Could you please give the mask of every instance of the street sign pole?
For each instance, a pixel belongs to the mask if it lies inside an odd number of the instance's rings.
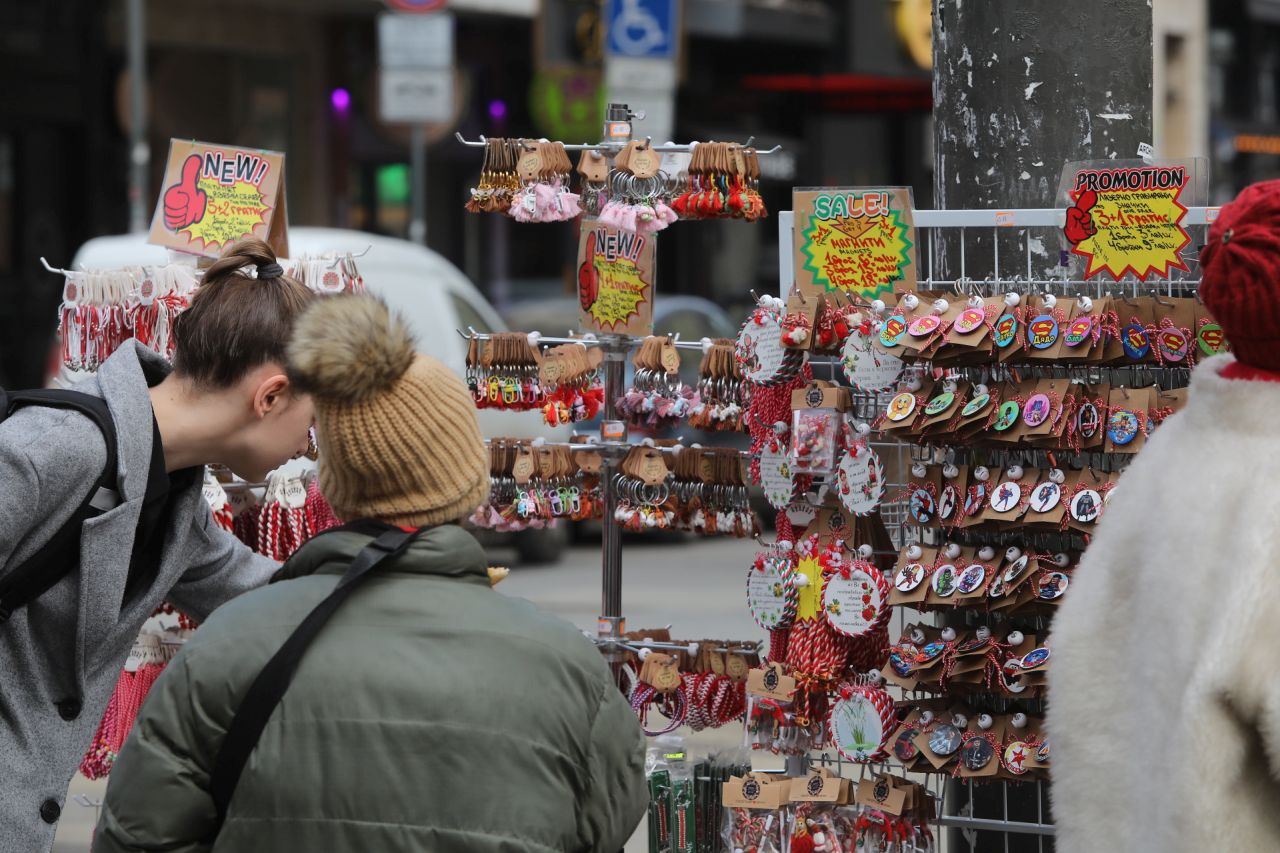
[[[409,241],[426,246],[426,203],[427,155],[426,128],[422,123],[412,125],[411,136],[411,217],[408,230]]]

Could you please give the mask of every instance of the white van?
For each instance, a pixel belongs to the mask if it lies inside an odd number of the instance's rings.
[[[457,331],[473,328],[478,332],[502,331],[506,328],[498,314],[473,283],[444,257],[428,249],[403,240],[343,229],[296,227],[289,230],[289,247],[292,255],[363,254],[355,262],[367,288],[405,316],[414,331],[420,351],[436,357],[462,376],[468,343]],[[94,238],[79,249],[72,264],[77,268],[118,268],[135,265],[163,265],[169,263],[169,251],[147,243],[145,233]],[[479,422],[485,436],[529,439],[544,435],[550,440],[567,440],[570,429],[547,427],[538,412],[515,413],[492,410],[479,410]],[[560,529],[524,531],[509,538],[525,562],[542,562],[557,559],[569,537],[563,524]]]

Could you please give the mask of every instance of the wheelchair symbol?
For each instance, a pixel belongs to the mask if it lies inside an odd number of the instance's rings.
[[[621,0],[621,8],[612,25],[611,37],[622,53],[632,56],[644,56],[665,45],[667,38],[660,21],[647,9],[642,6],[642,0]]]

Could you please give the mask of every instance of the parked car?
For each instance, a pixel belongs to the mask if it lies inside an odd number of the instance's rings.
[[[470,327],[479,332],[503,331],[507,328],[498,313],[468,278],[440,254],[410,242],[352,230],[300,227],[289,230],[289,242],[292,255],[319,255],[329,252],[363,254],[356,262],[367,289],[401,312],[414,330],[420,351],[435,356],[461,375],[467,351],[467,341],[457,333]],[[90,268],[117,268],[134,265],[162,265],[169,262],[169,250],[146,243],[145,233],[94,238],[78,250],[73,264]],[[551,440],[567,440],[570,429],[547,427],[538,412],[516,413],[492,410],[479,410],[480,425],[485,437],[535,438],[542,435]],[[508,537],[485,536],[485,540],[510,542],[525,562],[547,562],[558,558],[569,538],[566,529],[528,530]],[[576,309],[565,315],[570,323],[576,315]]]

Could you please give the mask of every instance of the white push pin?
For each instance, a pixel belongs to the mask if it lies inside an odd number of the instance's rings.
[[[956,638],[957,634],[953,627],[945,627],[941,634],[941,639],[945,642],[953,642]]]
[[[990,478],[990,472],[988,468],[984,466],[979,466],[973,470],[973,475],[974,479],[980,482],[987,482]]]
[[[884,682],[883,675],[878,671],[868,671],[865,676],[866,681],[871,686],[878,686]]]
[[[945,478],[949,479],[953,479],[959,476],[959,468],[953,463],[949,463],[944,466],[943,473]]]
[[[1057,566],[1064,569],[1070,565],[1070,556],[1062,551],[1054,556],[1054,561]]]
[[[1006,475],[1009,480],[1019,480],[1024,476],[1025,472],[1022,466],[1018,465],[1012,465],[1006,471]]]
[[[531,446],[535,448],[540,448],[546,445],[546,440],[544,436],[539,436],[531,441]]]
[[[918,646],[923,645],[926,641],[926,637],[925,633],[920,627],[912,629],[911,636],[912,643]]]
[[[686,647],[686,651],[691,657],[695,657],[698,653],[699,649],[699,643],[695,642],[690,642]]]
[[[541,333],[537,331],[528,333],[527,338],[528,344],[532,347],[537,347],[539,342],[541,339]]]
[[[995,558],[995,550],[993,546],[988,545],[983,547],[979,550],[978,555],[979,559],[983,561],[989,561]]]
[[[1087,296],[1083,296],[1077,302],[1080,313],[1085,314],[1091,313],[1093,306],[1093,302],[1091,298]]]
[[[583,341],[592,342],[598,340],[596,334],[590,332],[583,335],[582,339]],[[582,345],[585,349],[585,344],[579,344]]]
[[[652,650],[648,648],[641,648],[638,653],[639,657],[642,661],[647,659],[652,653]]]
[[[870,434],[872,430],[870,425],[865,422],[858,422],[855,426],[855,430],[859,436],[863,436],[864,437]]]
[[[1048,478],[1051,483],[1060,485],[1065,483],[1065,473],[1062,469],[1054,468],[1049,473]]]
[[[789,551],[794,548],[794,544],[791,540],[780,539],[775,543],[775,547],[782,551]]]
[[[919,305],[920,299],[913,293],[909,293],[902,298],[901,303],[902,307],[909,311],[914,311]]]
[[[1020,631],[1014,629],[1007,637],[1008,644],[1012,646],[1020,646],[1025,640],[1024,634]]]
[[[792,579],[792,585],[797,588],[802,589],[806,587],[810,584],[810,579],[806,574],[800,573],[796,573]]]
[[[963,729],[968,727],[968,717],[962,713],[955,713],[952,718],[952,724],[957,728]]]
[[[1055,295],[1051,294],[1045,294],[1042,298],[1042,305],[1045,310],[1053,310],[1056,306],[1057,299]]]
[[[934,313],[940,315],[946,313],[950,308],[950,302],[944,298],[939,298],[932,303],[932,309]]]
[[[1010,562],[1014,562],[1021,558],[1023,554],[1022,550],[1016,546],[1011,546],[1006,551],[1006,560]]]
[[[922,386],[922,381],[920,375],[912,375],[903,383],[907,391],[916,392],[920,390]]]
[[[1017,306],[1020,304],[1021,298],[1019,294],[1015,292],[1010,292],[1005,295],[1004,299],[1005,305],[1012,308]]]
[[[913,463],[911,471],[914,477],[921,478],[925,477],[927,474],[927,466],[921,462]]]
[[[919,720],[923,725],[927,725],[932,722],[935,717],[934,712],[930,710],[926,710],[921,713]]]
[[[953,394],[957,393],[958,389],[958,383],[954,378],[944,379],[943,386],[944,391]]]
[[[917,560],[921,558],[923,552],[920,546],[912,544],[908,547],[906,552],[908,559]]]
[[[946,546],[944,553],[948,559],[954,559],[960,556],[961,552],[961,546],[957,543],[951,543]]]
[[[988,642],[991,638],[991,629],[987,626],[980,626],[975,633],[976,638],[981,642]]]
[[[699,341],[704,355],[708,353],[713,345],[712,339],[708,337],[704,337]]]
[[[1012,716],[1011,723],[1015,729],[1022,729],[1026,727],[1028,723],[1028,719],[1026,714],[1022,712],[1018,712]]]
[[[989,394],[989,387],[985,384],[980,384],[974,385],[974,392],[975,396],[981,396]]]
[[[871,301],[870,308],[873,313],[879,315],[883,314],[887,309],[886,303],[883,300],[878,299]]]
[[[981,713],[978,718],[978,727],[983,730],[988,730],[992,728],[994,724],[994,721],[991,715],[986,713]]]
[[[642,440],[641,445],[646,447],[653,448],[656,446],[653,438],[649,437]]]
[[[858,547],[858,554],[861,559],[866,560],[870,560],[874,555],[874,549],[870,544],[864,543]]]
[[[780,436],[784,435],[789,431],[790,427],[785,421],[777,421],[773,426],[775,433]]]
[[[982,308],[984,304],[983,298],[976,294],[969,297],[967,301],[967,306],[975,309]]]

